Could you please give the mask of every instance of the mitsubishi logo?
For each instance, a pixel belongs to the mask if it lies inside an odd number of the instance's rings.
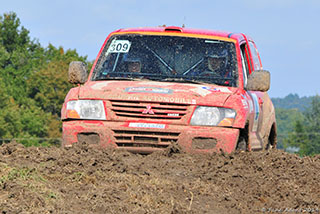
[[[151,105],[147,105],[146,109],[144,109],[142,113],[145,114],[153,114],[151,115],[155,114],[153,110],[152,109]]]

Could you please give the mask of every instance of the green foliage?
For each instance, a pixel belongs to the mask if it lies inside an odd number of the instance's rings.
[[[20,28],[20,21],[15,13],[5,13],[3,17],[1,15],[0,18],[0,31],[1,37],[0,41],[1,43],[5,48],[8,53],[12,53],[16,50],[29,45],[30,41],[29,35],[29,31],[27,30],[23,27]]]
[[[290,109],[297,109],[302,112],[303,111],[304,111],[308,108],[309,108],[313,97],[301,97],[301,98],[296,94],[290,94],[283,98],[272,98],[272,101],[275,107],[275,108]]]
[[[60,112],[65,96],[72,86],[72,85],[67,82],[68,78],[67,73],[70,62],[76,60],[81,61],[85,61],[86,59],[78,56],[78,54],[74,51],[68,50],[65,54],[62,46],[58,49],[51,45],[45,50],[47,61],[39,71],[32,73],[27,81],[28,85],[28,93],[29,97],[35,100],[41,107],[44,111],[52,114],[60,116]]]
[[[294,127],[295,121],[302,120],[304,119],[304,115],[297,109],[288,109],[276,108],[276,113],[277,129],[278,139],[277,148],[282,149],[284,149],[283,140],[287,137],[290,132],[294,131]]]
[[[46,119],[48,122],[48,127],[47,138],[56,138],[61,136],[61,132],[62,126],[60,119],[60,113],[63,102],[66,95],[70,89],[73,85],[67,82],[68,78],[67,73],[70,62],[75,60],[80,61],[86,61],[86,57],[81,57],[77,54],[75,50],[67,50],[65,53],[62,47],[58,48],[58,49],[51,45],[49,45],[45,50],[44,55],[45,53],[46,62],[39,71],[32,73],[27,81],[28,96],[34,100],[41,108],[44,112],[48,113],[48,117]]]
[[[306,155],[314,155],[320,153],[320,96],[315,96],[312,100],[310,108],[309,107],[305,113],[305,116],[303,120],[297,120],[294,128],[293,132],[289,133],[288,138],[285,139],[286,146],[298,147],[299,149],[298,153],[303,156]]]
[[[5,85],[7,94],[11,96],[15,100],[19,103],[23,100],[27,98],[26,93],[26,80],[35,67],[33,62],[39,59],[35,56],[43,55],[43,50],[38,43],[34,43],[34,42],[30,40],[29,33],[30,32],[23,27],[20,27],[20,21],[17,17],[15,13],[5,13],[3,17],[0,16],[0,64],[1,71],[0,76]]]
[[[278,132],[278,148],[287,150],[288,151],[297,152],[294,150],[298,150],[297,154],[298,153],[303,156],[306,155],[312,155],[320,153],[320,115],[319,96],[307,97],[300,97],[296,94],[291,94],[283,98],[271,98],[276,108],[276,113]]]
[[[86,62],[86,57],[80,57],[75,50],[69,50],[65,51],[62,47],[57,48],[50,44],[47,48],[43,48],[37,41],[29,39],[29,31],[20,25],[20,21],[16,14],[12,12],[0,16],[0,121],[0,143],[9,141],[13,138],[27,146],[36,145],[45,145],[57,143],[58,139],[46,140],[49,138],[59,138],[61,134],[60,110],[65,96],[72,86],[67,81],[67,74],[69,63],[76,60]]]

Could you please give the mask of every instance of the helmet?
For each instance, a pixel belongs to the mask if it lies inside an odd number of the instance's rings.
[[[141,60],[138,58],[132,57],[128,56],[130,57],[126,57],[124,60],[128,67],[128,71],[131,72],[139,72],[140,74],[141,70]]]
[[[226,68],[228,59],[228,55],[226,50],[223,50],[223,51],[209,55],[208,56],[208,66],[209,70],[213,71],[220,70],[224,70]]]

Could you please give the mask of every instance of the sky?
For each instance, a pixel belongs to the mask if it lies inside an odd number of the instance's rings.
[[[162,25],[172,25],[203,29],[220,30],[247,34],[254,40],[258,48],[264,69],[271,72],[271,87],[268,93],[272,97],[284,97],[290,93],[294,93],[300,96],[312,96],[320,94],[320,70],[318,66],[320,59],[320,23],[320,0],[231,0],[225,1],[219,0],[164,0],[160,1],[148,0],[54,0],[1,0],[0,15],[10,12],[15,12],[20,20],[22,26],[30,31],[30,38],[38,40],[45,48],[49,43],[55,46],[75,50],[82,56],[87,56],[87,60],[94,60],[108,34],[119,28],[138,27],[150,27]]]

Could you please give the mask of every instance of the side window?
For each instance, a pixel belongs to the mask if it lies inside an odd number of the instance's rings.
[[[243,70],[244,86],[245,88],[247,83],[247,78],[249,75],[249,70],[248,61],[247,61],[245,44],[244,44],[240,46],[241,52],[242,69]]]
[[[253,60],[254,66],[253,64],[254,69],[252,70],[262,70],[262,67],[259,56],[257,49],[254,43],[250,41],[249,44]]]

